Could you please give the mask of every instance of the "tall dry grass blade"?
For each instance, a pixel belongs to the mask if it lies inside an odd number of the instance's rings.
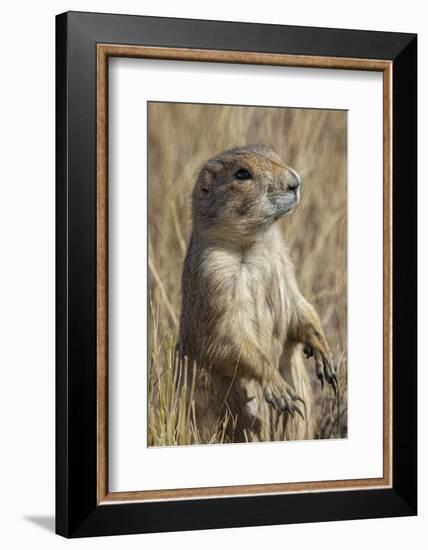
[[[173,323],[177,327],[178,325],[178,319],[168,298],[166,293],[165,288],[159,275],[157,271],[153,261],[149,254],[149,268],[155,280],[161,294],[162,299],[167,310]]]
[[[174,201],[170,201],[170,206],[172,214],[172,217],[174,225],[179,246],[183,257],[185,256],[186,252],[186,246],[185,239],[184,239],[178,219],[176,206]]]

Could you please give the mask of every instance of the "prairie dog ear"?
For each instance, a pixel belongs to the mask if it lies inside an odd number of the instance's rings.
[[[220,167],[217,163],[209,162],[202,168],[199,174],[197,187],[201,195],[209,196],[213,190],[213,188],[217,173]]]

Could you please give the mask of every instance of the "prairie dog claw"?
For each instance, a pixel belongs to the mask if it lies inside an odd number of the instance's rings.
[[[305,344],[303,348],[303,351],[307,359],[308,358],[313,357],[313,349],[309,344]]]
[[[278,371],[271,372],[268,380],[264,380],[262,384],[263,386],[264,396],[267,402],[276,410],[282,412],[288,412],[293,418],[296,412],[304,420],[304,415],[294,402],[299,400],[305,407],[305,402],[301,397],[297,395],[293,388],[286,382]]]
[[[324,354],[318,350],[314,350],[315,368],[317,377],[320,381],[322,390],[324,387],[324,380],[331,385],[335,394],[337,394],[338,386],[338,381],[336,371],[331,354],[328,356]]]

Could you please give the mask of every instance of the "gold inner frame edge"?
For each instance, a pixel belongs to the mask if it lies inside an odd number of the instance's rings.
[[[113,503],[206,498],[217,498],[303,492],[386,488],[392,486],[392,264],[392,70],[392,61],[351,58],[328,57],[232,51],[105,44],[97,44],[97,85],[96,104],[97,130],[96,134],[97,168],[96,184],[97,210],[96,216],[97,230],[96,252],[97,256],[97,443],[97,505],[105,505]],[[378,478],[262,484],[234,486],[116,492],[109,492],[108,485],[108,61],[109,57],[119,57],[264,65],[351,70],[378,71],[383,73],[383,477]]]

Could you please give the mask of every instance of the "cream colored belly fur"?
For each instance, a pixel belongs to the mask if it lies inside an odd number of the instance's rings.
[[[255,353],[279,370],[285,379],[306,402],[303,421],[297,414],[292,418],[287,414],[274,411],[264,398],[260,384],[255,380],[234,377],[232,364],[228,376],[215,381],[218,386],[214,392],[199,391],[196,400],[201,423],[208,432],[212,429],[211,424],[218,419],[219,409],[224,409],[224,395],[230,413],[238,417],[234,440],[265,441],[292,439],[311,439],[314,435],[311,420],[311,387],[302,356],[301,345],[287,341],[287,335],[292,318],[293,304],[289,302],[291,294],[286,292],[287,284],[293,285],[293,281],[287,281],[286,258],[283,247],[267,247],[263,242],[253,248],[244,257],[232,251],[212,250],[208,252],[203,266],[210,280],[210,287],[215,294],[215,306],[219,311],[219,322],[215,329],[217,335],[226,336],[232,330],[236,340],[242,346],[250,346]]]

